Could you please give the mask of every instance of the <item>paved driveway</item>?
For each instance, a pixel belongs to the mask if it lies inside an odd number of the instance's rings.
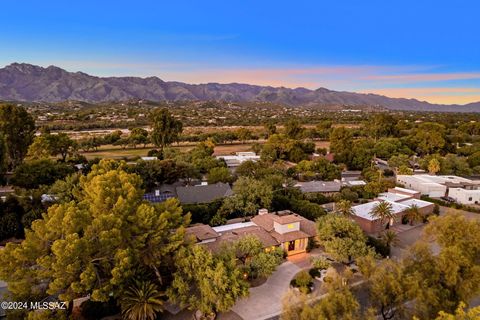
[[[280,314],[282,307],[282,298],[288,290],[291,279],[302,269],[295,264],[289,261],[287,261],[279,266],[275,272],[268,279],[265,283],[257,287],[251,288],[249,297],[239,300],[231,310],[246,320],[261,320],[268,319]]]

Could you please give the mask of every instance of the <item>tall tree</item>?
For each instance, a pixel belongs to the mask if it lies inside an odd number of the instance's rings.
[[[290,119],[285,125],[285,133],[288,138],[293,139],[299,139],[302,137],[304,130],[299,121],[295,119]]]
[[[74,201],[51,206],[41,219],[34,221],[23,242],[19,244],[9,243],[0,253],[0,260],[7,263],[0,264],[0,278],[8,283],[10,292],[18,299],[44,298],[48,296],[57,296],[66,302],[90,294],[92,300],[105,301],[111,297],[120,298],[136,269],[143,269],[160,286],[163,282],[160,270],[171,267],[171,256],[184,242],[184,227],[189,223],[189,216],[184,216],[176,200],[170,199],[159,205],[153,206],[143,202],[140,178],[136,175],[125,172],[126,164],[113,161],[102,160],[98,165],[94,165],[91,172],[80,179],[80,189]]]
[[[153,123],[153,129],[151,133],[152,142],[159,148],[162,154],[165,147],[177,141],[183,129],[182,122],[174,118],[171,114],[167,109],[158,109],[153,111],[151,115],[151,120]]]
[[[8,160],[9,169],[13,169],[22,162],[28,151],[28,147],[33,141],[35,130],[35,122],[32,116],[28,113],[24,107],[12,105],[13,104],[0,104],[0,133],[3,134],[7,148]]]
[[[228,311],[235,303],[237,299],[248,295],[248,285],[243,279],[242,273],[236,263],[236,258],[232,251],[229,253],[225,252],[218,256],[214,256],[210,251],[199,245],[194,245],[187,248],[181,248],[176,255],[176,265],[177,269],[174,275],[174,279],[172,285],[167,292],[170,299],[184,306],[188,306],[189,309],[201,311],[203,317],[208,317],[219,312]]]
[[[423,215],[421,212],[419,207],[415,204],[412,204],[407,210],[404,216],[407,218],[411,226],[412,225],[416,222],[419,221],[420,221],[423,219]]]
[[[393,211],[392,204],[386,201],[380,201],[380,203],[374,207],[371,213],[372,217],[379,219],[380,219],[381,223],[383,224],[396,219],[396,215]]]
[[[2,133],[0,131],[0,185],[4,183],[4,174],[6,173],[7,169],[8,161],[7,150],[6,146],[5,139]]]
[[[369,250],[366,244],[366,236],[357,224],[348,218],[338,215],[333,215],[329,214],[321,217],[317,221],[317,234],[319,242],[325,249],[327,253],[340,262],[347,263],[354,259],[368,254]]]

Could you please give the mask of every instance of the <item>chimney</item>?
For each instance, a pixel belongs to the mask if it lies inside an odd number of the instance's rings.
[[[258,215],[263,215],[268,214],[268,209],[263,208],[258,210]]]
[[[156,189],[158,190],[155,190],[155,196],[158,197],[160,196],[160,190]]]

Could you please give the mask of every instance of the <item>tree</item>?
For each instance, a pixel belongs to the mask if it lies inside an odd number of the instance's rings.
[[[376,113],[368,122],[367,130],[370,135],[377,141],[379,138],[392,135],[396,132],[395,127],[396,122],[392,115],[385,113]]]
[[[28,189],[37,188],[42,185],[51,185],[56,181],[64,178],[76,170],[71,165],[64,163],[60,163],[47,159],[41,159],[39,160],[33,160],[25,162],[16,167],[12,178],[11,183],[16,186]]]
[[[66,302],[89,294],[94,301],[106,301],[111,297],[118,299],[122,296],[136,270],[144,270],[150,279],[160,285],[164,284],[161,269],[168,273],[172,270],[172,256],[184,243],[184,228],[189,222],[189,215],[183,215],[178,203],[174,198],[154,206],[142,201],[141,179],[137,175],[124,172],[126,164],[103,159],[98,165],[94,165],[91,172],[86,176],[81,176],[78,196],[71,202],[52,205],[41,219],[34,221],[23,242],[19,244],[9,243],[0,253],[0,260],[4,262],[0,266],[0,278],[8,283],[10,292],[18,299],[42,299],[48,296],[57,296]]]
[[[131,144],[135,149],[138,144],[142,144],[144,148],[149,141],[148,136],[148,131],[142,128],[134,128],[130,130],[130,134],[128,138],[130,144]],[[119,140],[118,138],[117,141]]]
[[[325,320],[344,320],[371,319],[367,316],[360,313],[360,305],[355,297],[346,283],[346,279],[336,274],[332,278],[331,282],[325,284],[327,287],[327,292],[324,298],[320,299],[314,303],[310,302],[305,294],[291,291],[283,298],[283,311],[281,317],[282,320],[316,320],[320,319]]]
[[[6,173],[8,164],[7,150],[6,146],[5,139],[2,133],[0,131],[0,185],[4,183],[4,174]]]
[[[353,259],[366,255],[369,251],[369,250],[366,244],[366,237],[363,232],[357,224],[349,219],[339,215],[333,215],[329,214],[321,217],[317,220],[317,234],[319,242],[325,249],[325,251],[337,260],[344,263],[348,263]]]
[[[432,158],[428,163],[428,169],[429,173],[434,175],[438,172],[439,172],[441,168],[440,167],[440,163],[438,159],[434,158]]]
[[[380,203],[374,207],[371,213],[372,217],[373,217],[380,220],[382,224],[396,219],[396,216],[390,203],[386,201],[380,201]]]
[[[382,240],[386,247],[387,246],[389,248],[393,245],[395,245],[399,243],[399,239],[397,233],[391,230],[386,230],[382,233],[381,238]]]
[[[172,284],[167,293],[171,300],[193,310],[200,310],[204,317],[208,317],[219,312],[228,311],[235,303],[237,299],[248,295],[248,285],[243,279],[242,273],[236,264],[236,259],[234,253],[224,252],[220,256],[215,256],[209,251],[202,246],[198,245],[181,248],[176,255],[175,260],[176,270]]]
[[[406,310],[405,305],[409,298],[408,294],[409,290],[408,283],[405,279],[402,266],[396,262],[388,259],[381,262],[374,268],[372,274],[369,275],[368,280],[370,299],[384,320],[395,319],[402,319],[406,318]]]
[[[351,156],[351,151],[353,147],[353,138],[352,134],[350,130],[344,127],[337,127],[332,130],[330,136],[330,151],[335,154],[335,161],[337,162],[346,164],[349,163]]]
[[[423,215],[420,211],[420,208],[415,204],[414,204],[410,206],[405,213],[404,216],[409,221],[410,225],[413,225],[415,222],[420,221],[423,219]]]
[[[29,158],[34,159],[38,159],[47,158],[51,156],[55,157],[59,154],[64,163],[68,155],[72,156],[77,149],[77,143],[71,139],[66,133],[61,133],[55,134],[45,133],[35,138],[33,142],[30,146],[28,150],[28,154]]]
[[[13,169],[21,163],[26,155],[29,147],[33,140],[35,131],[35,122],[32,116],[28,113],[24,107],[12,105],[13,104],[0,104],[0,133],[3,135],[7,149],[8,159],[8,164],[10,169]]]
[[[480,248],[478,244],[480,240],[480,222],[467,219],[459,213],[450,212],[440,217],[433,217],[425,229],[425,234],[430,240],[435,241],[439,248],[435,253],[427,242],[420,242],[411,248],[403,262],[405,272],[411,286],[411,300],[415,300],[414,310],[416,316],[426,319],[434,318],[440,311],[453,312],[457,309],[462,301],[468,301],[480,292],[480,267],[478,263],[480,256]]]
[[[156,284],[150,281],[144,281],[136,280],[135,283],[127,288],[121,299],[122,312],[124,319],[133,320],[152,320],[157,319],[157,313],[163,310],[163,305],[162,294],[158,289]]]
[[[274,122],[269,122],[264,125],[267,136],[267,138],[271,136],[272,135],[277,133],[277,128]]]
[[[239,128],[236,133],[239,140],[243,143],[244,143],[247,141],[252,139],[252,133],[249,129],[245,128],[241,127],[243,128]]]
[[[464,304],[466,303],[460,303],[459,307],[457,309],[454,314],[450,314],[446,312],[442,311],[440,311],[438,317],[434,319],[436,320],[471,320],[480,319],[480,306],[474,307],[467,310],[465,310],[466,305]]]
[[[304,129],[301,125],[299,121],[295,119],[290,119],[285,125],[285,133],[288,138],[296,140],[301,138],[302,135],[304,131]]]
[[[207,180],[209,184],[219,183],[217,182],[229,183],[233,182],[234,178],[227,167],[215,167],[210,169],[207,176]]]
[[[183,126],[181,121],[175,119],[170,113],[167,109],[158,109],[153,111],[151,115],[151,119],[153,123],[153,129],[151,133],[152,142],[160,149],[160,153],[163,154],[163,149],[167,146],[179,140],[179,136],[182,132]]]
[[[271,186],[263,181],[258,180],[246,177],[241,177],[233,184],[233,196],[226,198],[220,211],[228,214],[231,213],[238,213],[244,216],[251,215],[255,215],[260,208],[268,208],[270,207],[273,195],[273,191]]]
[[[335,211],[347,218],[353,215],[354,215],[354,211],[352,208],[352,204],[350,201],[346,200],[341,200],[335,204]]]

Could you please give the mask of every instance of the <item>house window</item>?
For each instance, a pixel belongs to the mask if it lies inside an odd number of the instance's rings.
[[[293,229],[294,227],[294,225],[292,224],[288,224],[287,227],[289,229]]]
[[[291,251],[295,250],[295,241],[290,241],[288,245],[288,251]]]
[[[469,196],[468,201],[472,201],[472,197],[470,197]]]

